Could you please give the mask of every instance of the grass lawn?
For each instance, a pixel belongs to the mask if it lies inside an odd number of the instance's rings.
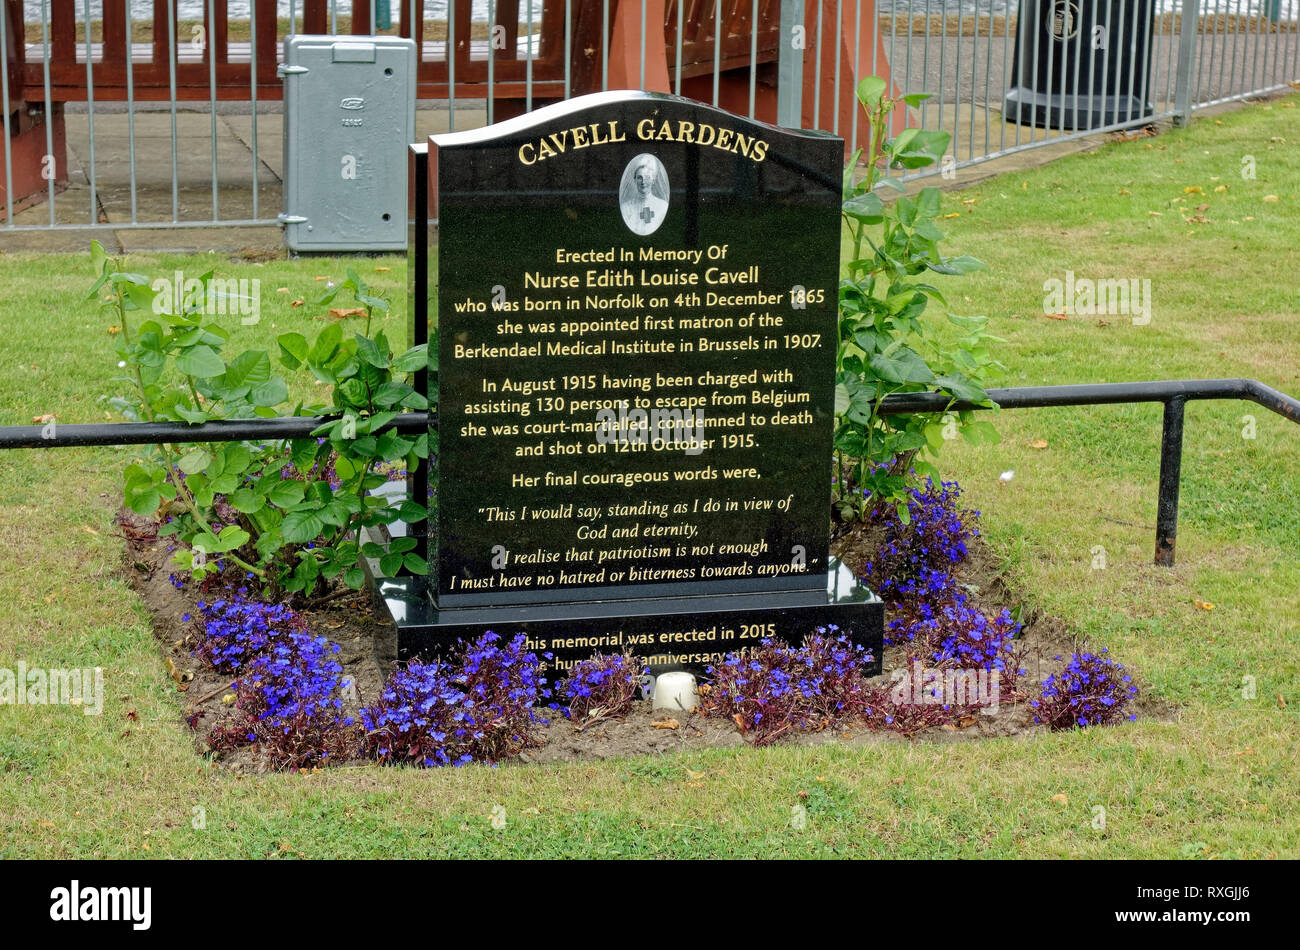
[[[1160,412],[1159,406],[1010,411],[999,414],[1000,445],[946,449],[941,467],[961,482],[1019,597],[1119,656],[1145,689],[1181,709],[1175,722],[1142,721],[1117,728],[951,744],[886,742],[857,747],[745,749],[565,766],[417,770],[370,767],[260,776],[228,774],[196,756],[143,609],[117,572],[122,549],[111,522],[131,448],[0,452],[0,667],[104,667],[104,715],[62,706],[0,706],[0,857],[866,856],[1063,857],[1300,857],[1300,789],[1296,781],[1300,704],[1300,428],[1252,404],[1194,402],[1188,406],[1177,568],[1152,567]],[[1299,97],[1290,96],[946,195],[950,245],[988,262],[990,269],[947,285],[956,312],[991,314],[1010,385],[1196,377],[1249,377],[1300,394],[1300,212]],[[88,256],[12,256],[0,257],[1,424],[26,424],[46,412],[66,423],[112,419],[100,397],[120,390],[106,320],[81,300],[91,281]],[[237,329],[232,348],[319,320],[323,308],[289,303],[319,293],[318,276],[342,277],[344,261],[237,263],[213,256],[132,258],[132,268],[154,274],[219,268],[223,275],[261,279],[262,323]],[[1044,281],[1077,277],[1150,279],[1151,322],[1138,327],[1125,315],[1045,317]],[[360,259],[353,265],[395,299],[390,337],[403,337],[405,261]],[[791,827],[791,807],[805,804],[807,827]],[[506,809],[503,830],[489,821],[496,805]],[[1256,178],[1242,178],[1244,156],[1253,156]],[[1105,809],[1105,828],[1094,828],[1095,805]]]

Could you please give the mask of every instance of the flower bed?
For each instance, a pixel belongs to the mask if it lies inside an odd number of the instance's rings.
[[[186,714],[203,750],[237,769],[312,769],[343,761],[436,766],[621,756],[706,746],[790,742],[869,742],[887,738],[965,739],[1116,723],[1136,715],[1137,687],[1105,650],[1082,651],[1047,617],[1023,624],[998,600],[999,582],[978,534],[978,513],[960,510],[956,484],[914,489],[905,521],[893,507],[873,526],[838,542],[838,553],[853,563],[855,541],[870,536],[874,559],[854,566],[881,591],[888,604],[884,675],[869,679],[860,673],[869,656],[834,629],[814,631],[799,645],[770,641],[726,657],[702,679],[698,709],[670,714],[651,711],[642,682],[646,672],[632,655],[596,656],[551,679],[545,657],[526,651],[522,636],[508,641],[489,633],[441,658],[398,668],[385,653],[384,633],[361,594],[306,613],[260,601],[246,589],[221,590],[216,579],[177,585],[165,579],[165,542],[151,536],[148,521],[124,514],[137,587],[152,607],[173,668],[194,675],[177,677],[190,706]]]

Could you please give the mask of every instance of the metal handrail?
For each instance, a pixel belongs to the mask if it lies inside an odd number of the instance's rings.
[[[1157,402],[1164,404],[1155,555],[1155,565],[1174,566],[1185,403],[1192,400],[1240,399],[1254,402],[1292,421],[1300,424],[1300,401],[1254,379],[1225,379],[1180,380],[1001,388],[987,390],[992,406],[958,401],[941,392],[896,393],[882,398],[878,407],[881,415],[970,410],[1036,408]],[[328,419],[319,417],[282,417],[270,419],[223,420],[194,425],[182,423],[126,423],[64,424],[0,427],[0,449],[86,447],[90,446],[239,441],[266,441],[307,437]],[[412,412],[399,415],[385,428],[413,434],[427,430],[433,416],[428,412]],[[427,523],[412,524],[412,533],[422,540],[427,538]]]
[[[64,424],[55,422],[52,428],[40,425],[0,427],[0,449],[31,448],[70,448],[94,446],[243,441],[269,441],[311,437],[312,432],[328,421],[328,417],[296,417],[256,418],[212,421],[196,425],[175,422]],[[394,430],[405,433],[418,433],[428,429],[431,420],[428,412],[411,412],[398,415],[392,422],[377,431]]]
[[[1300,401],[1254,379],[1229,379],[1174,380],[991,389],[987,391],[993,403],[1004,409],[1156,402],[1164,404],[1154,563],[1159,566],[1174,566],[1175,557],[1185,402],[1190,400],[1239,399],[1252,401],[1294,422],[1300,423]],[[879,412],[883,415],[984,409],[992,407],[952,400],[945,394],[934,392],[892,394],[880,401]]]
[[[1223,379],[1177,380],[1003,388],[986,390],[990,397],[1000,408],[1032,408],[1148,402],[1165,402],[1181,396],[1185,399],[1241,399],[1255,402],[1296,422],[1300,422],[1300,401],[1254,379]],[[880,403],[881,414],[896,414],[989,408],[981,405],[961,402],[951,403],[949,397],[939,392],[918,392],[888,395]]]

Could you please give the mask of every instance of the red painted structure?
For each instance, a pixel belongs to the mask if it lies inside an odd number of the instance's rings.
[[[776,121],[776,69],[780,45],[780,0],[759,0],[756,26],[753,0],[644,0],[647,28],[642,39],[642,0],[609,0],[609,41],[603,42],[604,8],[600,0],[573,0],[567,44],[564,0],[538,0],[540,39],[531,63],[531,94],[533,106],[601,89],[607,71],[609,88],[641,88],[643,48],[645,89],[666,92],[676,89],[678,3],[684,4],[681,44],[682,95],[712,103],[715,54],[720,62],[719,106],[747,115],[751,66],[756,84],[755,115],[761,120]],[[275,0],[252,0],[256,44],[230,42],[226,3],[214,3],[212,20],[203,24],[204,42],[196,43],[191,27],[169,38],[167,0],[154,3],[151,44],[129,44],[126,0],[103,0],[102,43],[94,46],[93,95],[96,102],[127,100],[128,50],[134,98],[138,101],[170,101],[174,59],[176,101],[250,100],[255,80],[258,100],[280,100],[283,90],[275,69],[282,49]],[[427,37],[422,0],[403,3],[398,33],[417,40],[417,95],[423,99],[447,99],[452,94],[461,99],[493,98],[498,119],[523,112],[529,92],[527,57],[518,44],[520,20],[528,8],[521,0],[498,0],[495,9],[498,46],[493,52],[492,85],[488,86],[487,40],[472,38],[470,0],[453,0],[453,36]],[[805,128],[833,128],[847,137],[856,105],[852,93],[855,75],[871,70],[873,45],[882,72],[887,58],[876,32],[875,0],[863,0],[861,6],[833,0],[807,0],[802,120]],[[28,106],[45,112],[44,62],[24,54],[21,0],[4,0],[8,21],[12,158],[15,200],[47,186],[40,176],[45,149],[43,127]],[[85,44],[77,42],[77,0],[50,0],[49,120],[54,128],[56,168],[66,181],[62,104],[88,99]],[[330,23],[327,0],[303,0],[301,33],[328,34]],[[354,36],[371,33],[369,3],[357,3],[350,28]],[[824,36],[818,48],[815,26],[820,2]],[[833,84],[838,60],[842,87],[837,101]],[[817,60],[821,60],[819,96],[814,97]],[[3,174],[0,168],[0,211],[3,215]],[[215,89],[210,88],[210,66],[215,67]],[[750,36],[758,29],[756,54]],[[812,114],[815,97],[821,114]]]

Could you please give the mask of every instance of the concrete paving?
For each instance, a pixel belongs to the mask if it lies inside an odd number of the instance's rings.
[[[116,253],[213,250],[267,253],[282,250],[283,234],[275,224],[247,227],[206,224],[214,219],[225,221],[273,220],[283,208],[283,117],[278,102],[259,107],[257,119],[257,186],[254,190],[253,115],[246,104],[222,103],[216,116],[215,176],[212,115],[206,111],[177,110],[174,129],[170,111],[154,106],[137,110],[133,117],[117,104],[97,107],[94,116],[94,205],[91,184],[91,116],[84,111],[66,114],[69,182],[54,198],[56,229],[49,229],[49,203],[43,200],[14,214],[14,224],[42,227],[43,231],[0,231],[0,252],[84,251],[95,238]],[[448,130],[453,118],[445,106],[416,110],[417,141]],[[487,119],[483,102],[458,103],[454,118],[457,131],[483,126]],[[86,228],[89,222],[125,225],[117,229]],[[133,179],[130,147],[133,135],[136,158]],[[131,227],[132,221],[159,227]]]

